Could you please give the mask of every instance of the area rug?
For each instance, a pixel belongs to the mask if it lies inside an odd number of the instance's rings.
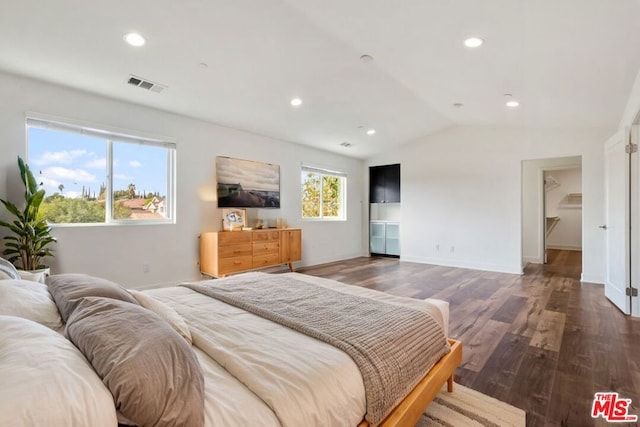
[[[415,427],[460,426],[482,426],[515,427],[526,426],[526,413],[520,409],[471,389],[455,384],[453,393],[446,392],[446,384],[430,404],[425,413],[417,423]]]

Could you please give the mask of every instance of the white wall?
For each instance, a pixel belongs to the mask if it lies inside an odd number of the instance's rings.
[[[510,128],[486,126],[456,127],[416,141],[398,150],[368,159],[367,165],[400,162],[402,174],[401,191],[403,228],[401,232],[402,260],[515,273],[522,272],[522,160],[550,157],[583,156],[583,204],[585,212],[584,225],[584,279],[601,283],[603,275],[603,236],[597,226],[602,223],[604,213],[602,143],[613,131],[608,129],[556,130]]]
[[[569,157],[561,157],[524,160],[522,164],[522,244],[523,266],[527,263],[544,263],[544,243],[542,234],[545,229],[543,206],[543,174],[545,170],[556,170],[571,167],[581,167],[582,159],[579,155]],[[596,206],[596,210],[601,210],[604,216],[604,206]]]
[[[582,213],[581,204],[575,204],[569,203],[567,194],[581,194],[582,190],[581,179],[581,168],[573,168],[571,169],[554,170],[545,172],[545,176],[552,175],[560,185],[546,192],[546,217],[559,217],[558,221],[547,237],[547,248],[554,249],[582,250]]]
[[[303,227],[303,265],[310,265],[363,255],[362,219],[365,211],[362,192],[365,187],[362,161],[165,112],[41,82],[0,73],[0,197],[19,202],[21,196],[16,161],[18,155],[25,156],[25,113],[34,112],[68,118],[74,120],[177,138],[177,225],[58,227],[53,231],[59,242],[54,247],[57,255],[51,264],[53,272],[82,272],[108,278],[132,287],[198,277],[198,235],[204,231],[218,230],[220,226],[220,213],[211,197],[215,190],[215,156],[220,155],[279,164],[281,175],[281,210],[260,210],[261,218],[283,217],[291,227]],[[314,222],[301,220],[300,189],[300,163],[329,167],[348,173],[348,220],[344,222]],[[150,272],[143,273],[144,263],[149,264]],[[150,97],[163,95],[150,93]],[[6,218],[3,209],[0,216]]]

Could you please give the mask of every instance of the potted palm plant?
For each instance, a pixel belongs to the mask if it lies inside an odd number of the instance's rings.
[[[13,221],[0,221],[0,226],[7,228],[11,232],[3,238],[5,242],[5,248],[2,254],[18,268],[34,274],[49,269],[46,265],[42,264],[42,258],[53,255],[52,250],[47,246],[57,240],[51,235],[51,228],[45,220],[39,217],[39,210],[45,195],[45,190],[40,188],[34,176],[28,166],[21,157],[18,157],[18,163],[21,179],[25,189],[24,196],[24,210],[19,209],[14,203],[0,199],[0,201],[13,217]]]

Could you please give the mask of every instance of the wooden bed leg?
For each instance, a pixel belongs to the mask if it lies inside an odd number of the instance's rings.
[[[454,379],[454,375],[452,374],[447,380],[447,388],[448,392],[452,392],[453,391]]]
[[[291,262],[289,263],[288,264],[288,265],[290,272],[294,272],[293,266]]]

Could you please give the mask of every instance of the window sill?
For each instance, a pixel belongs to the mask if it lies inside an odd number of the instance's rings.
[[[150,220],[146,221],[125,221],[105,223],[47,223],[52,228],[73,228],[92,227],[96,227],[129,226],[136,226],[159,225],[173,225],[177,224],[175,220]]]

